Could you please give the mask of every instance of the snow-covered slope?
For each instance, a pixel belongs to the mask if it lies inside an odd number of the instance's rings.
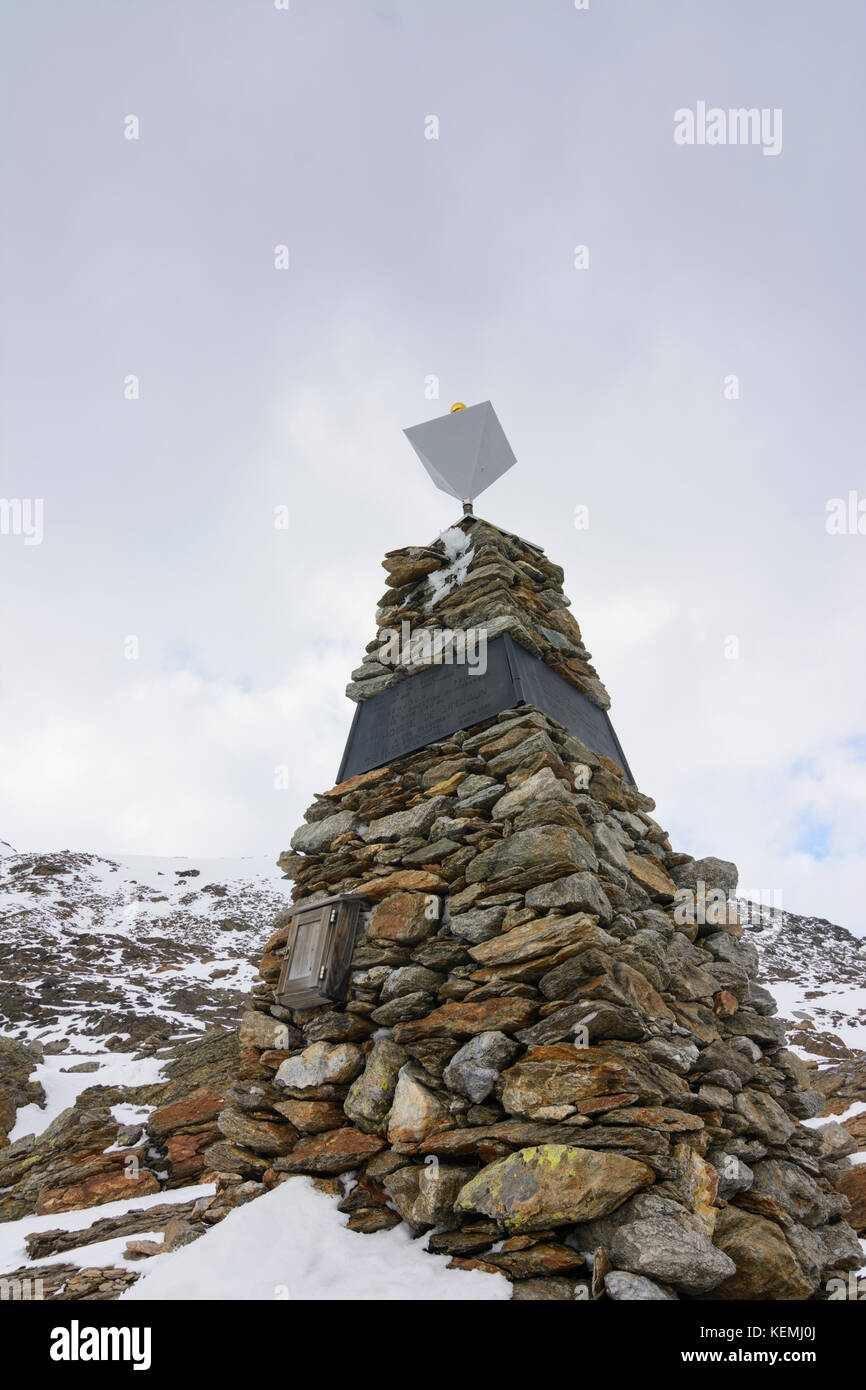
[[[746,929],[748,938],[758,949],[763,982],[778,1001],[779,1015],[789,1022],[789,1042],[802,1056],[838,1060],[853,1052],[866,1051],[866,937],[859,937],[823,919],[782,911]]]
[[[4,854],[0,859],[0,1029],[23,1041],[39,1040],[45,1047],[68,1040],[70,1050],[92,1053],[114,1048],[141,1051],[152,1040],[195,1034],[215,1025],[235,1027],[241,995],[253,979],[256,958],[275,914],[288,904],[290,886],[270,860],[192,860],[137,857],[111,860],[88,854],[63,852],[49,855]]]

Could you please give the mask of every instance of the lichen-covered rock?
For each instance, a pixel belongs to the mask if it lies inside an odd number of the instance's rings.
[[[380,1134],[384,1133],[397,1084],[398,1075],[407,1058],[405,1051],[389,1039],[380,1039],[368,1055],[363,1073],[352,1083],[344,1107],[347,1118],[366,1132]]]
[[[597,869],[597,859],[592,848],[578,831],[563,826],[549,826],[523,830],[506,837],[476,857],[465,870],[467,883],[484,881],[492,892],[507,884],[510,891],[523,890],[583,869]]]
[[[458,1209],[465,1212],[475,1211],[491,1217],[510,1231],[523,1232],[594,1219],[614,1209],[638,1189],[653,1183],[653,1172],[646,1165],[615,1153],[589,1150],[566,1144],[544,1144],[519,1151],[486,1167],[462,1189],[457,1202]]]

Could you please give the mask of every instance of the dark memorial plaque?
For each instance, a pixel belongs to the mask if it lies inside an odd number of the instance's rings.
[[[634,780],[607,713],[506,634],[487,645],[487,671],[481,675],[465,664],[434,665],[358,704],[337,779],[338,783],[382,765],[521,704],[536,705],[593,751],[608,756],[621,767],[630,781]]]

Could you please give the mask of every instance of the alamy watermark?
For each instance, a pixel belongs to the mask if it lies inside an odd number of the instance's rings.
[[[674,896],[674,922],[678,925],[723,926],[740,924],[767,925],[779,918],[783,912],[781,888],[769,888],[752,890],[741,898],[730,898],[724,889],[708,888],[704,881],[698,879],[695,888],[682,887],[677,889]]]
[[[782,108],[729,108],[709,107],[705,101],[699,99],[694,108],[680,108],[675,111],[673,137],[677,145],[747,145],[760,146],[764,155],[775,156],[782,152]]]
[[[33,546],[41,545],[44,535],[44,502],[42,498],[0,498],[0,536],[22,536],[24,545]]]
[[[22,1279],[14,1276],[0,1277],[0,1301],[40,1301],[44,1299],[44,1285],[42,1277],[26,1277]]]
[[[443,629],[432,627],[417,628],[413,633],[409,621],[404,619],[400,629],[382,629],[382,640],[377,655],[378,661],[384,665],[399,666],[434,665],[466,665],[470,674],[483,675],[487,669],[487,633],[485,628],[455,629]]]
[[[847,1300],[854,1301],[866,1301],[866,1276],[853,1272],[848,1272],[847,1280],[843,1277],[835,1277],[828,1280],[825,1287],[829,1301]]]
[[[851,489],[845,498],[829,498],[826,503],[825,529],[829,535],[866,535],[866,497],[861,497],[856,490]]]

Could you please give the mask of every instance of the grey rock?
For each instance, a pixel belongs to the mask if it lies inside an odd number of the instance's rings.
[[[471,825],[471,821],[446,815],[437,817],[430,829],[429,834],[434,841],[445,839],[461,842]]]
[[[766,1093],[747,1087],[735,1097],[735,1110],[746,1121],[747,1131],[767,1143],[773,1145],[784,1145],[796,1128],[795,1124],[776,1101]]]
[[[595,877],[587,871],[568,875],[549,884],[543,884],[529,890],[526,895],[526,903],[528,907],[541,909],[548,908],[561,908],[567,911],[582,910],[597,916],[606,923],[613,918],[613,910],[609,901]]]
[[[451,918],[450,929],[453,935],[474,945],[492,938],[498,934],[507,909],[503,906],[484,909],[471,910]]]
[[[292,850],[306,854],[319,854],[329,850],[334,841],[356,825],[357,819],[352,811],[343,811],[311,824],[301,826],[293,835],[291,841]]]
[[[630,866],[626,851],[620,838],[609,826],[602,823],[593,827],[593,838],[597,853],[600,859],[606,860],[625,873],[630,873]]]
[[[435,993],[444,980],[444,976],[420,965],[406,965],[390,972],[381,987],[380,1001],[383,1005],[394,999],[416,992]]]
[[[413,867],[429,863],[437,863],[461,848],[457,842],[446,838],[441,838],[408,853],[402,855],[401,861],[404,866]]]
[[[278,1069],[274,1077],[274,1083],[279,1087],[303,1090],[326,1084],[338,1084],[353,1080],[363,1070],[365,1058],[362,1049],[353,1043],[340,1043],[332,1045],[323,1041],[315,1043],[299,1054],[285,1060]]]
[[[458,804],[462,804],[473,797],[478,793],[495,789],[497,793],[495,800],[498,800],[501,793],[501,783],[489,776],[478,774],[469,774],[458,787],[456,792]]]
[[[459,802],[461,807],[483,811],[488,809],[501,797],[501,784],[497,781],[493,781],[491,785],[477,789],[470,793],[465,793]],[[464,783],[458,790],[463,790]],[[472,780],[467,777],[467,781]]]
[[[406,1022],[423,1017],[435,1006],[435,998],[432,993],[424,991],[414,991],[395,998],[373,1010],[370,1016],[371,1020],[381,1027],[392,1027],[398,1023]]]
[[[702,939],[702,945],[709,950],[716,960],[739,966],[751,976],[757,972],[759,963],[757,950],[751,942],[741,940],[726,932],[715,932]]]
[[[721,890],[731,897],[735,892],[738,880],[738,868],[732,861],[724,861],[711,856],[698,860],[694,860],[675,869],[674,876],[677,886],[689,888],[696,892],[698,883],[702,882],[707,890]]]
[[[787,1096],[787,1100],[790,1110],[795,1117],[803,1120],[813,1118],[821,1113],[827,1098],[822,1093],[812,1090],[793,1092]]]
[[[767,1158],[755,1164],[752,1192],[773,1200],[797,1223],[810,1228],[823,1225],[842,1216],[847,1208],[847,1203],[840,1193],[824,1191],[799,1165],[779,1159]]]
[[[812,1131],[821,1138],[825,1153],[830,1157],[835,1159],[847,1156],[858,1151],[860,1146],[849,1130],[836,1121],[831,1121]]]
[[[818,1228],[816,1234],[823,1247],[825,1262],[825,1270],[858,1270],[862,1267],[863,1255],[861,1244],[854,1230],[844,1220]]]
[[[516,1033],[518,1040],[528,1047],[547,1045],[564,1040],[573,1041],[576,1027],[589,1018],[586,1028],[587,1035],[590,1041],[594,1041],[596,1036],[592,1032],[592,1025],[598,1016],[594,1008],[584,1002],[569,1005],[548,1015],[537,1023]],[[621,1036],[617,1033],[610,1036]]]
[[[699,1103],[697,1107],[698,1111],[733,1110],[733,1095],[728,1089],[708,1083],[700,1086],[697,1094]]]
[[[658,1284],[643,1276],[626,1271],[616,1270],[608,1273],[604,1280],[605,1290],[609,1297],[617,1301],[673,1301],[676,1295],[664,1291]]]
[[[505,1069],[520,1051],[519,1045],[502,1033],[492,1030],[478,1034],[456,1052],[443,1072],[443,1080],[449,1089],[468,1098],[477,1104],[484,1100],[494,1088],[501,1071]]]
[[[452,798],[445,797],[434,797],[423,801],[406,811],[397,812],[371,822],[361,833],[365,842],[372,843],[395,841],[411,836],[426,836],[438,817],[449,812],[453,806]]]
[[[752,1013],[750,1009],[740,1008],[734,1015],[723,1020],[730,1034],[747,1036],[763,1046],[773,1046],[781,1043],[785,1040],[786,1029],[784,1021],[780,1018],[767,1017]]]
[[[611,1257],[615,1265],[636,1274],[641,1274],[673,1286],[683,1292],[697,1294],[708,1293],[725,1279],[736,1273],[734,1261],[715,1246],[702,1232],[690,1229],[683,1219],[684,1214],[676,1216],[655,1216],[622,1226],[615,1233],[610,1248]]]
[[[681,1039],[650,1038],[647,1042],[645,1048],[647,1055],[681,1075],[687,1075],[699,1058],[699,1050],[692,1042]]]
[[[750,989],[749,1005],[756,1013],[767,1016],[775,1015],[779,1009],[777,1003],[770,991],[755,982],[751,982]]]
[[[345,687],[345,695],[351,700],[358,702],[380,693],[400,681],[401,676],[395,672],[379,676],[372,676],[361,681],[352,681]]]
[[[738,1156],[730,1152],[722,1150],[714,1150],[708,1157],[719,1176],[718,1196],[729,1201],[738,1194],[750,1190],[754,1180],[753,1170]]]
[[[610,1251],[615,1237],[620,1228],[637,1222],[663,1218],[673,1221],[681,1221],[685,1228],[700,1233],[703,1229],[700,1220],[671,1199],[651,1190],[637,1193],[608,1215],[599,1219],[577,1225],[565,1242],[589,1258],[599,1246]]]
[[[743,1083],[739,1074],[731,1069],[721,1067],[712,1069],[704,1074],[704,1082],[710,1086],[721,1087],[734,1095],[742,1091]]]
[[[545,767],[530,776],[516,788],[498,799],[493,806],[491,814],[494,820],[503,820],[513,816],[535,801],[546,800],[568,800],[570,795],[568,789],[555,775],[551,767]]]
[[[732,1051],[746,1058],[752,1063],[759,1064],[762,1060],[762,1051],[755,1042],[745,1036],[741,1036],[730,1039],[730,1047]]]

